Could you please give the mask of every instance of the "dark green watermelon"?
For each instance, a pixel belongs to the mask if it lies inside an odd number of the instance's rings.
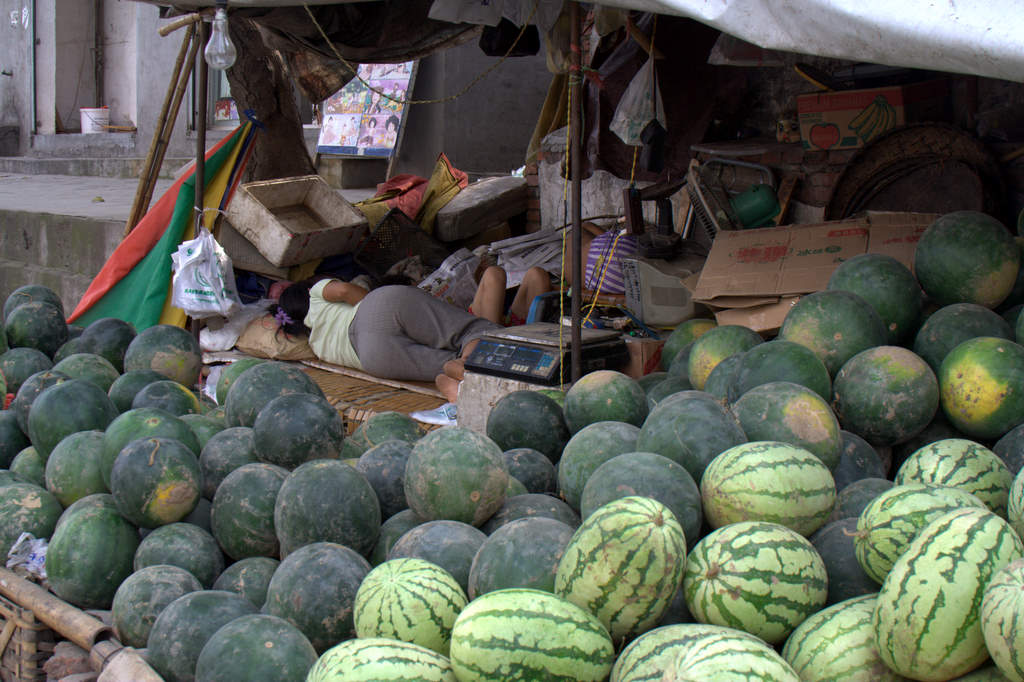
[[[251,427],[230,427],[213,435],[202,449],[199,460],[202,482],[202,493],[205,498],[212,501],[217,488],[228,474],[242,465],[258,461],[254,447]]]
[[[955,211],[944,215],[935,220],[921,237],[915,249],[914,268],[918,280],[929,297],[941,305],[965,302],[978,304],[992,309],[1008,297],[1013,288],[1021,262],[1021,254],[1010,231],[997,219],[976,211]]]
[[[197,341],[190,332],[174,325],[158,324],[139,332],[131,341],[126,349],[124,357],[124,371],[147,369],[157,371],[166,378],[190,387],[196,384],[202,363],[202,355]]]
[[[242,358],[223,367],[218,377],[215,391],[217,403],[223,405],[226,399],[228,391],[231,385],[238,376],[248,368],[266,361],[265,359],[249,357],[247,358]]]
[[[373,488],[380,503],[382,518],[388,518],[408,507],[404,489],[404,480],[405,466],[412,450],[412,444],[396,439],[381,443],[369,449],[360,456],[355,468],[364,475]]]
[[[16,414],[11,410],[2,410],[0,414],[0,468],[7,469],[17,454],[32,444],[18,424]]]
[[[559,494],[574,511],[579,509],[582,492],[588,478],[599,466],[613,457],[628,452],[636,451],[640,429],[634,425],[618,421],[602,421],[590,424],[574,434],[566,445],[558,465],[558,486]]]
[[[198,414],[200,410],[199,400],[193,392],[176,381],[166,379],[146,384],[138,391],[132,401],[132,409],[140,409],[145,408],[162,410],[178,416],[189,414]]]
[[[688,363],[688,378],[695,389],[702,390],[712,370],[722,361],[732,355],[749,350],[763,341],[762,337],[755,331],[739,325],[721,325],[710,330],[695,341],[690,353]]]
[[[994,444],[991,449],[1004,463],[1015,477],[1024,465],[1024,424],[1020,424],[1009,431]]]
[[[636,381],[623,373],[611,370],[597,370],[584,375],[567,391],[564,412],[569,431],[574,434],[590,424],[603,421],[618,421],[640,427],[649,412],[646,394]]]
[[[733,446],[746,442],[747,438],[733,414],[724,408],[721,403],[708,393],[697,391],[687,391],[672,395],[662,401],[653,409],[641,428],[635,446],[628,451],[640,451],[657,453],[670,459],[683,466],[698,485],[705,468],[717,455]]]
[[[470,599],[495,590],[513,588],[527,588],[553,592],[555,574],[560,560],[574,532],[574,528],[558,520],[542,517],[528,517],[515,520],[500,527],[487,537],[475,554],[471,564],[468,579],[468,595]]]
[[[370,415],[367,419],[359,424],[355,429],[344,441],[341,455],[342,459],[357,458],[372,447],[388,440],[402,440],[411,444],[416,442],[424,433],[422,426],[407,414],[395,411],[385,411]]]
[[[269,557],[251,557],[232,563],[222,572],[213,585],[214,590],[225,590],[237,593],[246,598],[259,608],[265,603],[267,590],[273,574],[280,563],[277,559]]]
[[[881,317],[869,303],[858,295],[847,291],[828,290],[817,292],[800,298],[787,313],[779,332],[778,338],[801,344],[811,349],[825,365],[831,376],[835,375],[846,361],[857,353],[872,347],[885,344],[888,339],[888,331]]]
[[[371,565],[376,566],[387,560],[387,555],[394,543],[407,531],[425,521],[419,517],[409,508],[394,515],[383,522],[381,526],[381,530],[372,552],[369,557]]]
[[[553,462],[557,462],[562,450],[570,435],[563,410],[554,400],[538,392],[529,390],[518,390],[502,396],[487,415],[486,433],[503,451],[518,448],[529,448],[543,453]]]
[[[53,448],[65,437],[75,432],[95,429],[104,430],[118,415],[117,410],[105,392],[90,382],[79,379],[74,379],[50,386],[40,393],[32,403],[28,418],[29,433],[32,443],[44,458],[48,457]]]
[[[51,369],[53,364],[50,358],[36,348],[12,348],[0,355],[0,371],[4,375],[7,386],[7,393],[17,394],[22,384],[32,375],[42,371]]]
[[[703,390],[727,405],[729,398],[729,390],[733,383],[734,378],[745,353],[736,353],[719,362],[707,377]]]
[[[845,487],[855,481],[866,478],[886,478],[888,473],[881,458],[875,448],[858,435],[841,429],[842,448],[838,464],[832,471],[836,486],[837,492],[841,492]]]
[[[53,532],[63,509],[57,499],[48,491],[40,486],[25,482],[14,482],[0,487],[0,551],[5,558],[11,547],[23,532],[30,533],[37,538],[49,538]]]
[[[828,593],[825,605],[832,605],[859,596],[878,592],[878,585],[864,572],[856,558],[853,543],[857,528],[857,517],[849,517],[826,524],[809,538],[811,543],[823,559],[828,579]]]
[[[110,475],[116,459],[122,448],[132,441],[152,437],[163,437],[175,439],[185,445],[197,456],[201,452],[198,441],[186,423],[171,413],[155,408],[139,408],[130,410],[116,417],[105,429],[105,442],[103,456],[101,462],[101,472],[105,484],[110,487]]]
[[[145,386],[153,382],[165,380],[165,376],[153,370],[145,369],[128,371],[116,378],[109,388],[108,395],[120,412],[126,412],[132,409],[132,403],[137,393]]]
[[[649,409],[653,409],[660,401],[669,396],[676,393],[687,390],[692,390],[692,387],[688,379],[673,376],[665,379],[649,390],[647,394]]]
[[[206,682],[237,682],[271,680],[302,680],[311,667],[316,663],[318,655],[306,636],[296,627],[282,618],[265,614],[250,614],[233,620],[216,631],[204,645],[196,662],[196,679]],[[244,661],[244,675],[240,675],[239,661]]]
[[[196,438],[201,450],[209,441],[212,437],[226,428],[222,420],[213,419],[203,414],[185,414],[178,417],[189,426]]]
[[[786,381],[798,384],[810,389],[827,401],[831,399],[832,382],[828,370],[819,358],[806,346],[781,339],[777,339],[755,346],[742,354],[733,373],[733,380],[728,390],[728,402],[733,403],[749,390],[760,385],[776,381]]]
[[[110,474],[110,489],[119,510],[125,517],[140,527],[153,528],[179,521],[194,509],[200,497],[200,474],[198,460],[193,451],[180,441],[164,437],[151,437],[131,441],[121,449],[116,458]]]
[[[58,294],[46,286],[37,284],[28,284],[17,287],[5,300],[3,307],[3,318],[7,319],[15,309],[22,304],[34,302],[44,302],[55,306],[64,314],[62,302]]]
[[[529,448],[513,448],[503,452],[503,458],[510,476],[522,482],[528,493],[549,493],[556,491],[557,477],[555,467],[543,453]]]
[[[201,590],[202,586],[195,576],[180,567],[166,564],[157,564],[134,572],[123,581],[115,593],[111,609],[111,618],[118,638],[122,644],[137,648],[144,648],[153,625],[158,615],[167,605],[184,594]]]
[[[289,474],[278,492],[274,514],[274,525],[283,558],[310,543],[333,542],[345,545],[364,555],[372,550],[380,530],[381,520],[379,503],[372,487],[363,475],[354,468],[339,460],[314,460],[301,465]]]
[[[65,508],[87,495],[109,492],[103,480],[101,469],[105,442],[104,432],[99,430],[89,430],[75,433],[68,436],[55,446],[45,464],[44,475],[46,486]]]
[[[29,446],[20,451],[10,463],[9,469],[18,480],[36,485],[46,489],[45,470],[46,463],[33,446]]]
[[[888,334],[887,343],[894,345],[903,343],[917,328],[923,307],[924,294],[910,269],[891,256],[875,253],[863,253],[841,263],[832,274],[827,285],[827,289],[848,291],[860,296],[876,310],[886,327]]]
[[[319,653],[346,639],[356,637],[352,611],[359,586],[371,568],[364,558],[348,547],[330,542],[317,542],[301,547],[283,559],[272,577],[268,588],[263,612],[286,619],[301,630]]]
[[[27,434],[28,430],[28,415],[32,404],[41,392],[50,386],[70,380],[69,376],[53,369],[37,372],[26,379],[22,384],[8,408],[16,414],[19,427]]]
[[[293,469],[305,462],[317,459],[337,459],[340,454],[344,436],[344,426],[340,413],[321,396],[307,393],[294,393],[273,398],[259,412],[252,427],[254,450],[257,458],[261,461],[289,469]]]
[[[388,554],[388,559],[407,558],[419,558],[435,564],[449,572],[467,594],[470,571],[474,557],[487,538],[486,534],[471,525],[457,521],[445,520],[434,520],[418,525],[403,534],[393,545]]]
[[[508,497],[500,509],[484,524],[479,529],[488,536],[504,525],[521,518],[543,517],[557,520],[575,529],[581,524],[580,516],[566,503],[552,495],[532,493],[526,493]]]
[[[672,359],[668,362],[667,369],[667,376],[685,380],[690,383],[689,372],[689,360],[693,347],[693,342],[690,342],[678,350]]]
[[[132,572],[132,560],[139,541],[137,529],[119,513],[111,495],[100,493],[81,498],[65,510],[58,521],[47,550],[46,567],[50,587],[57,596],[81,608],[109,608],[118,587]]]
[[[275,503],[280,489],[289,472],[282,467],[263,463],[244,464],[227,475],[217,489],[212,501],[211,522],[213,536],[228,557],[235,560],[258,556],[277,557],[280,546],[275,532],[274,519]]]
[[[637,378],[637,382],[645,392],[649,394],[650,390],[656,385],[668,377],[667,371],[656,371],[640,376],[642,377]]]
[[[106,393],[112,384],[119,376],[118,370],[104,357],[91,353],[86,352],[73,354],[63,359],[53,366],[52,371],[60,372],[74,379],[81,379],[92,382]]]
[[[1014,340],[1015,335],[1014,330],[1001,316],[985,307],[971,303],[958,303],[945,306],[936,311],[923,323],[913,341],[913,350],[929,364],[933,371],[937,373],[943,360],[951,350],[964,341],[981,336],[996,337]]]
[[[62,309],[47,302],[36,301],[18,305],[5,319],[4,328],[9,348],[27,347],[36,349],[50,357],[68,340],[68,332]]]
[[[863,478],[851,483],[838,493],[834,507],[826,523],[846,518],[858,518],[865,507],[879,495],[893,487],[894,483],[890,480],[885,478]]]
[[[79,337],[70,338],[58,348],[52,356],[52,361],[56,364],[75,354],[86,353],[92,353],[92,345],[86,340]]]
[[[226,426],[253,426],[261,409],[272,400],[281,396],[296,393],[308,393],[324,398],[322,390],[305,372],[293,366],[278,362],[266,362],[254,365],[241,373],[231,385],[225,398],[226,418]]]
[[[932,421],[920,433],[908,440],[893,446],[889,470],[894,474],[908,457],[922,447],[934,442],[951,438],[959,438],[968,439],[968,436],[951,425],[942,410],[938,410]]]
[[[714,319],[695,318],[684,322],[674,328],[666,340],[662,349],[661,360],[662,369],[667,370],[680,350],[717,325]]]
[[[137,571],[150,566],[165,564],[177,566],[189,572],[201,583],[204,589],[210,589],[224,568],[225,560],[217,541],[209,532],[191,523],[177,522],[164,525],[153,530],[143,538],[133,557],[133,568]]]
[[[124,357],[128,347],[137,334],[136,330],[132,324],[117,318],[108,317],[99,319],[91,323],[82,331],[81,336],[90,346],[91,352],[106,358],[119,373],[124,372]]]
[[[155,620],[148,637],[146,660],[166,682],[194,682],[196,661],[208,640],[221,628],[240,617],[256,613],[256,607],[243,597],[231,592],[215,590],[202,590],[184,594],[168,604]]]

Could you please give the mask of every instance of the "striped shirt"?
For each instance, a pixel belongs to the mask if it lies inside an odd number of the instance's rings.
[[[622,234],[616,242],[615,238],[619,231],[612,229],[592,239],[587,253],[583,289],[597,291],[600,285],[600,294],[625,294],[624,278],[620,258],[636,258],[638,254],[638,241],[636,235]]]

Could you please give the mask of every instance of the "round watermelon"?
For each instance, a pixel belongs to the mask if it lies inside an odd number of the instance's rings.
[[[138,531],[117,509],[112,497],[107,494],[95,494],[80,499],[65,510],[60,518],[49,543],[46,560],[47,579],[53,592],[59,597],[81,608],[109,609],[118,586],[132,573],[133,556],[139,543]]]
[[[636,381],[623,373],[611,370],[597,370],[581,377],[567,392],[564,412],[566,422],[571,433],[575,434],[588,425],[601,421],[618,421],[640,427],[648,413],[648,405],[645,393]]]
[[[274,398],[261,409],[252,426],[254,451],[260,461],[289,469],[293,469],[303,463],[314,459],[337,459],[340,454],[344,436],[344,425],[340,414],[322,396],[306,393],[294,393]]]
[[[543,453],[553,462],[557,462],[562,450],[570,435],[563,410],[554,400],[536,391],[520,390],[503,395],[489,412],[486,424],[486,434],[503,450],[529,448]]]
[[[895,486],[893,481],[883,478],[864,478],[853,482],[837,494],[834,506],[827,519],[826,523],[847,518],[857,519],[866,507],[877,497]]]
[[[513,448],[503,452],[503,459],[509,472],[510,476],[520,481],[529,493],[547,493],[555,491],[557,478],[555,467],[549,458],[539,451],[528,448]]]
[[[556,570],[566,547],[574,532],[574,528],[556,519],[541,517],[527,517],[514,520],[495,530],[478,549],[472,561],[468,579],[469,597],[473,598],[499,589],[524,588],[553,592]]]
[[[702,390],[710,373],[721,361],[734,354],[747,351],[763,341],[762,337],[756,332],[746,327],[735,325],[724,325],[713,328],[695,340],[688,359],[687,372],[690,381],[694,388]]]
[[[934,372],[938,372],[945,357],[954,348],[962,342],[978,337],[997,337],[1015,341],[1014,329],[1001,316],[989,309],[973,303],[955,303],[941,308],[928,317],[915,336],[912,347],[914,352],[927,362]]]
[[[369,449],[360,456],[356,464],[356,469],[365,476],[373,488],[380,503],[382,518],[388,518],[408,507],[404,489],[404,480],[405,466],[412,449],[411,444],[397,439],[383,442]]]
[[[682,322],[676,326],[665,341],[661,354],[660,365],[663,370],[667,370],[676,355],[682,348],[691,343],[708,331],[717,326],[716,320],[703,318],[696,318]]]
[[[801,385],[813,391],[827,401],[831,398],[831,379],[828,371],[820,359],[807,347],[790,341],[777,339],[756,346],[741,354],[734,370],[732,382],[728,389],[727,398],[730,403],[735,402],[748,391],[758,386],[775,381],[786,381]]]
[[[75,354],[90,353],[92,348],[88,341],[83,339],[79,337],[70,338],[57,349],[50,359],[56,364]]]
[[[992,337],[978,337],[962,343],[952,350],[943,361],[938,374],[942,407],[953,426],[971,437],[986,439],[998,439],[1011,429],[1024,421],[1024,347],[1011,341]]]
[[[808,538],[823,560],[828,578],[828,594],[825,604],[829,606],[854,598],[877,592],[878,584],[865,572],[856,559],[854,540],[856,534],[858,519],[854,517],[847,517],[828,523]]]
[[[553,495],[530,493],[524,493],[507,497],[501,508],[484,524],[480,528],[485,534],[489,535],[508,523],[522,518],[543,517],[560,521],[575,529],[581,524],[580,516],[567,504]]]
[[[985,503],[991,511],[1001,516],[1005,516],[1009,490],[1014,477],[999,458],[990,450],[975,442],[963,439],[945,439],[925,446],[916,452],[901,465],[894,478],[896,484],[915,482],[956,487],[975,495]]]
[[[318,652],[323,652],[338,642],[356,636],[353,612],[357,590],[371,568],[364,558],[348,547],[330,542],[316,542],[297,549],[282,560],[270,581],[263,612],[283,618],[300,629]]]
[[[478,526],[485,522],[503,504],[508,481],[508,471],[504,463],[501,449],[490,439],[466,428],[450,427],[433,431],[416,442],[406,464],[404,487],[407,502],[418,516],[427,520],[446,519],[460,521]]]
[[[32,404],[41,392],[47,388],[58,383],[62,383],[72,378],[65,374],[51,369],[37,372],[29,377],[22,383],[8,409],[16,414],[18,425],[24,433],[28,434],[28,415]]]
[[[344,545],[363,555],[368,554],[374,546],[381,525],[380,506],[373,489],[364,476],[354,468],[338,460],[313,460],[297,467],[286,477],[277,494],[273,519],[282,557],[286,557],[303,546],[312,543],[332,542]]]
[[[858,435],[844,430],[840,430],[842,449],[840,453],[839,463],[832,470],[838,493],[853,482],[866,478],[887,478],[888,470],[876,449]]]
[[[153,370],[172,380],[189,387],[196,383],[202,363],[201,351],[197,341],[190,332],[174,325],[160,324],[148,328],[138,333],[129,344],[124,355],[124,371],[147,369]]]
[[[32,403],[28,418],[29,435],[34,446],[44,458],[48,457],[55,446],[65,437],[75,432],[95,429],[104,430],[118,415],[117,410],[105,392],[90,382],[78,378],[47,387]]]
[[[89,352],[72,354],[64,358],[55,364],[51,371],[62,373],[71,378],[88,380],[106,392],[110,391],[110,387],[119,376],[119,372],[105,357]]]
[[[414,420],[407,414],[395,411],[386,411],[373,414],[367,419],[359,424],[356,428],[345,440],[342,447],[341,458],[357,458],[367,450],[387,440],[401,440],[412,444],[425,434],[419,423]]]
[[[387,560],[387,556],[394,543],[407,531],[424,522],[410,509],[406,509],[385,520],[381,525],[381,530],[372,552],[369,557],[370,564],[375,566]]]
[[[199,460],[202,482],[202,493],[204,498],[212,501],[218,487],[227,475],[242,465],[258,461],[255,452],[251,427],[230,427],[213,435],[202,449]]]
[[[128,346],[138,333],[131,323],[112,317],[98,319],[91,323],[82,331],[81,336],[89,345],[90,351],[107,359],[120,374],[124,371],[124,357]]]
[[[368,638],[343,641],[322,654],[306,678],[306,682],[378,682],[384,679],[418,680],[425,682],[457,682],[451,663],[446,657],[434,651],[418,645],[385,638]]]
[[[197,578],[183,568],[167,564],[157,564],[135,571],[122,582],[115,593],[111,608],[111,619],[119,640],[125,645],[137,648],[144,648],[153,625],[157,617],[164,608],[180,596],[203,589]]]
[[[103,431],[89,430],[71,434],[60,442],[53,450],[45,463],[44,476],[46,488],[55,496],[62,506],[66,508],[79,499],[92,494],[108,492],[101,471],[105,440]]]
[[[224,569],[213,584],[213,590],[225,590],[239,594],[247,599],[259,608],[263,606],[266,600],[266,594],[269,583],[280,562],[276,559],[269,557],[250,557],[233,563]]]
[[[638,450],[637,441],[641,429],[633,425],[618,421],[603,421],[590,424],[574,434],[565,447],[557,469],[559,494],[571,508],[579,509],[583,489],[590,476],[599,466],[617,455]]]
[[[213,536],[207,531],[191,523],[178,522],[164,525],[148,533],[141,541],[133,558],[133,566],[136,571],[149,566],[165,564],[174,565],[186,570],[198,579],[205,589],[210,589],[224,568],[224,558],[220,548]]]
[[[265,359],[252,357],[246,357],[230,363],[223,367],[218,376],[215,391],[217,403],[221,405],[225,403],[227,393],[231,385],[243,371],[255,365],[266,361]]]
[[[29,446],[18,453],[9,465],[9,471],[19,480],[33,484],[43,488],[46,488],[45,469],[46,463],[33,447]]]
[[[749,391],[733,404],[731,409],[748,439],[752,441],[780,441],[809,451],[830,469],[838,464],[841,448],[840,426],[829,404],[818,395],[804,386],[784,381],[778,381],[761,385]]]
[[[119,412],[126,412],[132,408],[132,403],[137,393],[148,384],[166,379],[163,375],[153,370],[145,369],[125,372],[115,379],[108,389],[108,395],[117,408]]]
[[[831,375],[835,375],[846,361],[854,355],[869,348],[887,343],[888,332],[882,319],[871,305],[858,295],[847,291],[827,290],[817,292],[800,298],[787,314],[779,331],[779,338],[801,344],[811,349],[825,365]]]
[[[141,527],[153,528],[180,520],[194,509],[200,497],[200,472],[195,454],[181,442],[171,438],[148,438],[131,441],[116,456],[110,475],[110,489],[119,510],[128,520]]]
[[[981,609],[980,620],[986,648],[1000,670],[1009,677],[1020,679],[1024,668],[1024,628],[1020,622],[1024,612],[1024,559],[1016,559],[996,572],[985,589]]]
[[[733,384],[733,380],[745,353],[737,353],[719,362],[708,376],[703,390],[725,404],[729,403],[729,391]]]
[[[422,523],[410,529],[395,541],[387,555],[387,559],[414,558],[423,559],[439,566],[447,571],[467,594],[470,569],[474,557],[488,537],[476,527],[461,522],[448,520],[437,520]]]
[[[24,531],[38,538],[49,538],[53,532],[63,509],[56,497],[44,488],[27,482],[13,482],[0,487],[0,550],[6,558],[10,549]]]
[[[116,459],[122,448],[132,441],[140,439],[157,437],[174,439],[189,448],[192,453],[198,455],[200,451],[197,440],[188,425],[175,415],[157,408],[139,408],[130,410],[119,415],[106,427],[104,437],[104,448],[100,463],[102,476],[106,487],[110,487],[110,475]]]
[[[7,386],[7,393],[17,394],[22,384],[30,377],[38,372],[51,369],[53,364],[50,358],[36,348],[11,348],[0,355],[0,371],[4,375]]]
[[[944,215],[935,220],[922,235],[915,249],[914,269],[918,280],[930,299],[941,305],[965,302],[978,304],[988,308],[996,308],[1010,293],[1016,280],[1021,260],[1020,252],[1009,230],[994,217],[975,211],[956,211]]]
[[[200,402],[194,393],[183,385],[175,381],[165,379],[146,384],[136,393],[131,404],[132,409],[158,409],[180,417],[186,414],[198,414],[200,410]]]
[[[178,417],[187,424],[195,436],[200,447],[200,452],[214,435],[222,431],[226,428],[222,420],[211,418],[203,414],[185,414]]]
[[[317,659],[317,653],[303,633],[286,620],[267,614],[248,614],[230,621],[211,635],[200,651],[195,666],[195,679],[207,682],[262,682],[268,680],[302,680]],[[239,661],[244,661],[244,666],[239,666]]]
[[[933,419],[939,404],[939,385],[930,367],[918,356],[905,348],[894,346],[878,346],[859,353],[846,362],[836,376],[834,387],[834,409],[842,427],[859,435],[872,444],[886,446],[908,440],[922,431]]]
[[[357,636],[361,638],[381,637],[403,641],[425,647],[446,656],[449,651],[451,630],[456,618],[468,601],[464,591],[449,573],[437,565],[418,558],[401,558],[384,562],[370,571],[359,586],[353,608],[353,618]]]
[[[277,557],[279,550],[279,543],[275,531],[274,520],[275,504],[278,493],[289,472],[285,468],[263,463],[244,464],[227,475],[217,489],[212,501],[211,514],[212,533],[225,554],[236,561],[244,558],[258,556]]]
[[[667,669],[671,679],[692,680],[716,679],[725,670],[739,679],[767,682],[796,682],[799,678],[790,665],[773,649],[763,642],[746,636],[734,629],[724,628],[700,637],[682,647]]]
[[[68,333],[62,309],[50,303],[39,301],[20,304],[5,317],[4,325],[8,346],[12,348],[24,347],[33,348],[51,357],[68,339]]]
[[[15,413],[10,410],[2,410],[0,414],[0,466],[7,468],[20,451],[31,445],[30,441],[19,427]]]
[[[155,620],[148,637],[146,661],[167,682],[190,682],[195,680],[196,663],[204,646],[217,631],[238,618],[255,613],[256,609],[249,601],[234,593],[224,591],[202,590],[184,594],[167,605]]]
[[[63,304],[58,294],[46,286],[38,284],[28,284],[17,287],[5,300],[3,307],[3,318],[7,319],[16,308],[24,303],[41,302],[48,303],[59,308],[63,317]]]
[[[923,291],[910,269],[891,256],[875,253],[864,253],[842,262],[831,275],[826,288],[830,290],[842,290],[858,295],[870,304],[879,315],[886,327],[888,334],[887,343],[895,345],[904,342],[917,327],[925,299]]]
[[[646,392],[649,409],[653,409],[660,401],[669,396],[682,391],[692,390],[692,386],[688,379],[680,377],[668,377]],[[719,366],[723,366],[721,362]]]
[[[225,419],[227,426],[253,426],[261,409],[273,399],[281,396],[296,393],[308,393],[324,398],[323,392],[310,376],[300,369],[281,362],[264,362],[252,366],[241,373],[230,386],[225,401],[226,415]]]

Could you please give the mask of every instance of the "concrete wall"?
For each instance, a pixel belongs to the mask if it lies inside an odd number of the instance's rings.
[[[21,154],[26,147],[29,133],[30,109],[31,22],[28,0],[0,0],[0,70],[5,75],[0,75],[0,155]]]
[[[102,32],[104,37],[102,43],[103,80],[104,90],[102,104],[110,107],[110,122],[115,125],[133,126],[138,124],[138,92],[137,63],[138,45],[147,43],[141,39],[137,18],[137,8],[145,11],[145,7],[139,3],[116,0],[103,0],[102,15]]]

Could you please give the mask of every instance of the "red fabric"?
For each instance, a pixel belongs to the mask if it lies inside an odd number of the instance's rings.
[[[412,217],[417,215],[428,182],[427,178],[410,174],[400,174],[382,183],[378,184],[376,197],[392,193],[396,194],[392,197],[384,201],[390,208],[398,208],[406,215]]]
[[[181,185],[194,175],[194,165],[185,171],[147,212],[133,229],[119,244],[91,283],[73,312],[67,319],[71,322],[95,304],[116,284],[136,266],[157,243],[163,235],[174,211]],[[228,135],[207,151],[207,158],[230,140],[234,140],[234,135]]]

